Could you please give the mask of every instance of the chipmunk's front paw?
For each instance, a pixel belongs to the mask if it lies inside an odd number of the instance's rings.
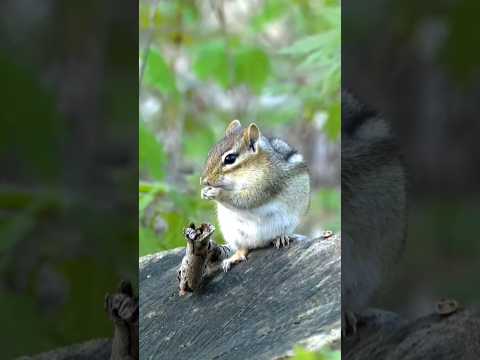
[[[214,187],[210,186],[209,186],[202,188],[201,193],[201,195],[202,199],[211,200],[215,199],[219,194],[221,189],[219,188]]]
[[[293,240],[293,237],[286,235],[282,235],[276,238],[272,241],[273,245],[277,248],[284,247],[288,247],[290,243],[291,240]]]
[[[222,261],[222,268],[224,272],[228,272],[231,269],[232,263],[230,259],[226,259]]]

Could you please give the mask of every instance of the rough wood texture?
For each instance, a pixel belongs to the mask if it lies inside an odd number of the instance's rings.
[[[110,339],[98,339],[57,349],[33,356],[25,356],[17,358],[17,360],[68,360],[72,359],[79,360],[106,360],[110,359],[112,343]]]
[[[299,240],[292,242],[289,248],[276,249],[272,247],[253,251],[249,256],[248,262],[236,265],[227,273],[219,272],[210,281],[204,282],[198,292],[185,297],[178,297],[176,274],[185,249],[177,249],[140,258],[140,357],[146,359],[272,359],[289,354],[295,345],[301,343],[308,348],[317,349],[327,344],[339,346],[340,326],[340,239],[334,236],[327,239]]]
[[[387,360],[480,360],[480,312],[477,308],[459,311],[447,316],[435,313],[409,321],[402,320],[396,314],[378,310],[368,312],[359,320],[366,325],[359,327],[357,336],[347,338],[342,344],[342,359],[353,360]]]

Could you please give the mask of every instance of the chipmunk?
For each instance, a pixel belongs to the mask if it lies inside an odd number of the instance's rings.
[[[347,92],[342,92],[342,149],[341,168],[342,207],[342,313],[344,321],[343,328],[345,336],[347,331],[356,332],[357,320],[355,316],[367,307],[372,297],[381,286],[386,283],[403,252],[406,234],[407,215],[406,186],[406,176],[399,149],[388,123],[374,111],[359,102],[354,96]]]
[[[246,260],[250,249],[267,246],[272,243],[277,247],[288,246],[294,231],[309,206],[310,192],[310,179],[307,167],[302,156],[283,140],[262,135],[257,125],[251,123],[245,130],[238,120],[233,120],[226,129],[225,137],[213,147],[209,153],[205,168],[200,180],[202,185],[201,195],[203,199],[216,201],[218,220],[225,242],[235,250],[234,254],[222,263],[223,270],[228,271],[232,265]]]

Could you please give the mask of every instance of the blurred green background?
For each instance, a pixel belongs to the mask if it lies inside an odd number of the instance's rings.
[[[227,124],[237,118],[245,125],[251,122],[257,123],[263,133],[284,138],[304,154],[311,169],[313,190],[311,208],[298,232],[313,236],[326,229],[340,230],[340,1],[277,0],[243,1],[142,1],[140,3],[140,20],[139,69],[141,81],[140,94],[140,121],[139,244],[140,256],[157,251],[184,246],[183,229],[190,221],[216,223],[214,203],[200,199],[199,177],[209,150],[213,144],[222,138]],[[217,231],[217,241],[222,235]]]
[[[68,2],[52,0],[32,3],[27,1],[7,0],[0,2],[0,77],[2,82],[0,101],[0,326],[1,359],[10,359],[96,338],[111,337],[112,325],[103,308],[105,293],[114,291],[121,279],[130,279],[136,287],[138,275],[137,203],[138,159],[137,113],[138,109],[137,4],[124,0]]]

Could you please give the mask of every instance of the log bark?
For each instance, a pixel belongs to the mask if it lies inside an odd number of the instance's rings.
[[[227,273],[220,272],[208,281],[202,283],[198,291],[183,297],[178,296],[177,271],[185,252],[183,248],[147,256],[140,259],[140,358],[153,359],[269,359],[273,359],[291,355],[293,347],[299,344],[315,351],[327,345],[340,348],[340,237],[333,236],[329,238],[294,240],[288,248],[276,249],[272,247],[252,251],[247,262],[236,265]]]
[[[69,359],[82,360],[108,360],[110,359],[112,343],[110,339],[96,339],[90,341],[60,348],[33,356],[23,356],[16,359],[19,360],[65,360]]]
[[[280,249],[268,248],[252,252],[247,263],[238,264],[229,273],[219,273],[201,286],[198,292],[182,297],[178,295],[176,273],[186,249],[176,249],[140,258],[140,358],[153,359],[286,359],[291,355],[293,346],[299,344],[315,351],[327,345],[338,349],[340,344],[340,239],[332,238],[294,241],[289,248]],[[454,311],[432,310],[432,314],[415,319],[403,319],[395,313],[379,310],[370,310],[360,316],[357,335],[342,339],[342,359],[353,360],[445,360],[455,359],[480,360],[480,308],[463,308]],[[100,339],[70,346],[23,359],[47,360],[80,359],[109,359],[112,345],[110,339]]]
[[[370,310],[360,317],[360,324],[356,336],[347,337],[342,344],[342,359],[353,360],[385,360],[455,360],[459,359],[470,360],[480,360],[480,310],[471,308],[469,309],[461,309],[448,315],[434,313],[411,320],[402,319],[394,313],[378,310]]]

